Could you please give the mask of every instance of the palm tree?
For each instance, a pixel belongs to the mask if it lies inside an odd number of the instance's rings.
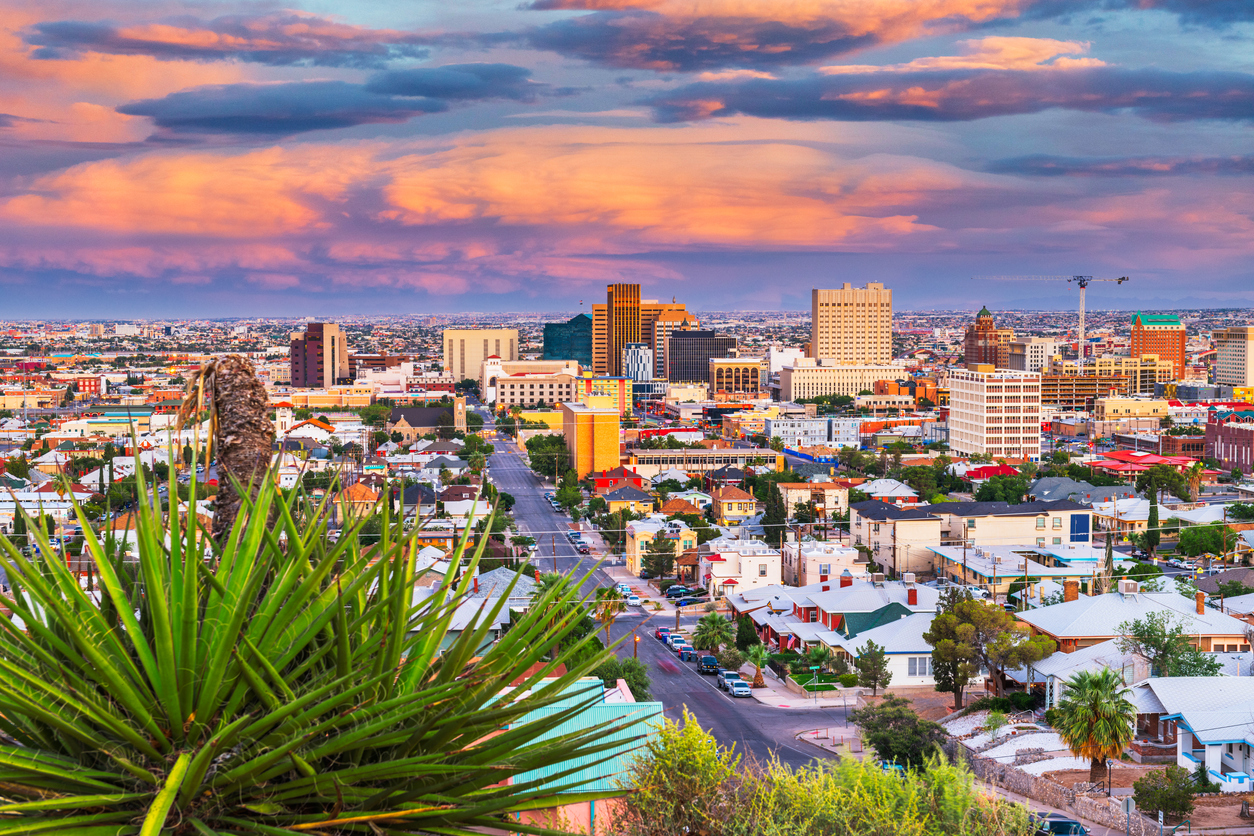
[[[710,651],[716,655],[722,645],[733,643],[735,636],[735,630],[731,621],[715,613],[710,613],[699,619],[693,638],[693,646],[697,649]]]
[[[1058,706],[1059,718],[1056,728],[1060,736],[1075,756],[1090,758],[1090,782],[1101,781],[1106,774],[1106,761],[1120,756],[1133,737],[1136,711],[1129,699],[1130,691],[1125,685],[1121,673],[1108,667],[1097,671],[1081,671],[1066,682],[1066,694]]]
[[[821,671],[825,671],[832,662],[834,657],[830,648],[825,645],[820,644],[808,649],[805,654],[806,661],[811,666],[818,666]]]
[[[755,676],[751,687],[758,688],[766,687],[762,673],[762,669],[770,660],[770,653],[766,645],[760,643],[750,646],[746,653],[746,660],[755,665]]]
[[[615,621],[617,615],[626,609],[626,599],[622,592],[615,587],[597,588],[595,609],[597,619],[600,623],[605,635],[604,646],[608,648],[610,644],[610,629]]]

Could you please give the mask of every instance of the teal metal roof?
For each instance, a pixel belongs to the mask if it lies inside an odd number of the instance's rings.
[[[859,634],[880,626],[895,622],[903,616],[914,614],[912,610],[897,602],[892,602],[886,606],[871,612],[844,613],[843,630],[847,638],[854,638]]]
[[[1177,315],[1163,314],[1147,314],[1137,311],[1132,320],[1134,324],[1138,319],[1145,325],[1167,325],[1183,327]]]
[[[613,728],[626,722],[631,723],[624,728],[609,731],[601,738],[601,742],[620,741],[622,745],[577,759],[520,774],[515,779],[515,784],[555,776],[573,767],[584,766],[579,771],[555,779],[562,785],[586,781],[570,789],[571,792],[588,792],[619,789],[635,754],[643,745],[641,738],[649,733],[651,725],[662,722],[663,707],[660,702],[621,703],[594,704],[544,734],[538,740],[546,740],[595,727]],[[534,711],[524,719],[523,723],[574,707],[591,698],[594,691],[604,691],[600,678],[585,678],[575,683],[557,703]]]

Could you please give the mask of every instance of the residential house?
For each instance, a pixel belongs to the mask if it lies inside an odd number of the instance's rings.
[[[338,492],[332,500],[333,514],[338,522],[346,522],[351,518],[359,518],[370,514],[375,511],[380,495],[358,481]],[[344,513],[343,520],[338,518]]]
[[[670,498],[659,509],[662,514],[667,516],[682,515],[697,515],[699,516],[703,513],[702,509],[684,499]]]
[[[686,490],[670,494],[670,500],[681,500],[695,506],[702,512],[711,506],[713,502],[711,494],[696,490]]]
[[[699,546],[698,581],[708,589],[712,597],[724,596],[750,588],[781,584],[782,566],[781,553],[760,541],[720,537]]]
[[[706,472],[703,476],[703,486],[706,491],[712,493],[720,487],[735,486],[743,485],[747,475],[745,471],[731,465],[725,465]]]
[[[1132,688],[1132,701],[1137,708],[1137,739],[1130,748],[1135,750],[1140,739],[1145,738],[1158,744],[1158,751],[1174,749],[1174,763],[1193,774],[1204,763],[1208,777],[1226,793],[1247,793],[1252,789],[1251,774],[1254,769],[1254,677],[1242,676],[1150,678]]]
[[[854,548],[839,543],[815,540],[811,538],[794,539],[790,537],[782,546],[782,576],[784,584],[799,587],[825,582],[848,569],[855,575],[867,573],[869,563],[863,553]]]
[[[1135,489],[1131,486],[1097,487],[1087,482],[1074,480],[1067,477],[1044,477],[1033,482],[1029,487],[1026,497],[1029,501],[1048,501],[1064,499],[1091,506],[1097,503],[1111,502],[1117,499],[1121,501],[1129,500],[1136,497]]]
[[[868,500],[850,505],[850,528],[853,545],[866,553],[870,561],[884,571],[898,575],[906,572],[929,573],[934,570],[934,556],[931,550],[932,545],[942,542],[942,519],[928,512],[929,507],[905,508],[878,500]]]
[[[685,471],[675,468],[671,468],[662,471],[651,478],[651,482],[656,486],[666,481],[672,480],[677,482],[681,485],[687,484],[689,477]]]
[[[1096,672],[1108,668],[1120,671],[1125,683],[1139,682],[1149,676],[1149,665],[1143,657],[1120,650],[1118,640],[1109,640],[1068,652],[1055,652],[1030,666],[1013,671],[1006,671],[1007,678],[1029,689],[1044,693],[1046,708],[1056,707],[1066,693],[1068,681],[1076,674],[1082,672]]]
[[[1028,599],[1036,599],[1043,593],[1038,587],[1050,583],[1049,590],[1061,590],[1064,583],[1069,580],[1085,583],[1091,583],[1104,563],[1104,549],[1084,543],[1038,546],[1020,545],[970,546],[944,546],[930,547],[936,558],[936,576],[961,584],[980,586],[993,595],[1009,595],[1011,584],[1027,582]],[[1126,560],[1120,555],[1115,564],[1116,568],[1133,567],[1136,562]]]
[[[653,515],[644,519],[631,521],[626,525],[624,550],[626,569],[633,575],[639,575],[644,568],[643,559],[654,539],[661,534],[671,542],[677,559],[697,546],[697,533],[680,521],[669,521],[657,515]]]
[[[425,483],[406,485],[398,494],[394,505],[395,511],[406,517],[411,517],[415,516],[423,518],[433,516],[437,509],[437,496],[433,487]]]
[[[898,480],[884,478],[865,482],[858,486],[859,490],[870,498],[901,507],[918,505],[922,501],[917,492]]]
[[[649,514],[655,509],[655,500],[651,495],[629,484],[625,484],[606,493],[602,497],[607,504],[609,512],[630,511],[637,514]]]
[[[828,520],[843,516],[848,512],[850,483],[837,481],[822,482],[779,483],[777,487],[780,491],[789,517],[795,516],[797,506],[807,506],[816,520]]]
[[[1212,596],[1218,595],[1220,586],[1234,581],[1254,590],[1254,568],[1246,567],[1238,567],[1197,579],[1194,583],[1196,588]],[[1236,614],[1243,614],[1248,611],[1233,609],[1244,604],[1238,600],[1251,596],[1230,597],[1225,600],[1225,609]]]
[[[865,630],[850,638],[840,637],[833,640],[833,650],[852,664],[871,641],[884,650],[892,687],[934,687],[936,683],[932,671],[932,646],[922,637],[930,628],[935,616],[934,612],[901,613],[897,618],[875,627]]]
[[[612,469],[590,473],[588,477],[593,483],[594,492],[598,494],[620,487],[626,484],[642,491],[651,488],[649,481],[632,470],[621,465]]]
[[[1143,592],[1135,581],[1119,581],[1119,591],[1093,596],[1079,595],[1079,581],[1064,581],[1064,603],[1018,613],[1017,617],[1037,634],[1047,635],[1056,642],[1060,651],[1068,653],[1121,636],[1120,625],[1154,613],[1162,614],[1179,623],[1200,650],[1208,652],[1249,652],[1250,644],[1246,632],[1246,622],[1208,606],[1205,592],[1198,591],[1193,601],[1175,592]]]
[[[750,520],[762,512],[761,504],[752,495],[741,489],[733,486],[719,488],[714,490],[712,495],[715,518],[718,524],[724,526],[731,526],[740,524]]]

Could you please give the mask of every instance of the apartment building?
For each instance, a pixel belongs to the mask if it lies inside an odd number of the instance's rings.
[[[307,324],[304,332],[292,332],[290,339],[290,352],[289,356],[291,385],[302,388],[327,388],[350,379],[350,368],[346,337],[337,324],[312,322]]]
[[[862,288],[854,288],[849,282],[836,289],[812,289],[812,305],[811,357],[846,364],[884,364],[892,360],[892,290],[884,288],[883,283],[873,282]]]
[[[1061,344],[1052,338],[1046,337],[1020,337],[1010,340],[1008,347],[1008,368],[1020,371],[1039,372],[1048,367],[1052,358],[1059,353]]]
[[[583,403],[563,403],[559,406],[563,416],[563,433],[570,459],[570,467],[576,470],[581,479],[591,472],[608,470],[620,465],[620,412],[612,407],[598,407]]]
[[[973,368],[951,371],[949,381],[950,396],[949,431],[951,449],[965,455],[982,454],[994,457],[1013,457],[1035,461],[1040,459],[1041,409],[1041,383],[1039,374],[1006,370],[999,371],[988,365],[978,365]]]
[[[820,583],[824,583],[848,570],[851,575],[863,575],[869,570],[866,557],[855,548],[837,543],[807,539],[785,541],[781,551],[783,584],[799,587]]]
[[[648,381],[653,379],[655,367],[653,353],[646,343],[640,342],[636,343],[629,343],[623,350],[623,376],[634,381]]]
[[[742,469],[751,465],[760,471],[763,468],[779,472],[784,470],[785,457],[768,448],[729,448],[719,449],[689,448],[677,450],[647,450],[635,449],[630,452],[626,464],[641,475],[650,478],[671,469],[677,469],[689,474],[702,474],[729,466]]]
[[[866,364],[842,364],[834,361],[803,358],[781,368],[780,376],[780,401],[791,401],[831,395],[857,396],[861,391],[873,391],[877,381],[894,381],[902,375],[904,365],[900,363]]]
[[[1214,383],[1236,387],[1254,387],[1254,326],[1230,326],[1213,332],[1213,336],[1216,353],[1214,369]]]
[[[1060,409],[1082,411],[1090,410],[1097,399],[1115,395],[1128,394],[1128,378],[1122,374],[1113,376],[1042,373],[1041,378],[1041,405]]]
[[[1120,375],[1128,378],[1127,395],[1154,395],[1156,384],[1165,384],[1177,379],[1174,362],[1151,353],[1138,357],[1098,357],[1090,365],[1092,373],[1099,377],[1110,377]]]
[[[848,511],[849,482],[799,482],[797,483],[779,483],[777,486],[781,493],[786,511],[790,517],[794,516],[798,505],[807,506],[817,519],[832,519],[843,515]]]
[[[804,418],[783,416],[776,418],[766,418],[763,430],[769,438],[780,438],[786,448],[796,449],[802,447],[859,447],[861,442],[859,429],[862,423],[861,418],[844,418],[824,417]]]
[[[459,381],[468,378],[478,380],[483,377],[483,364],[490,357],[497,357],[504,361],[518,361],[518,331],[514,329],[448,329],[443,332],[443,370]]]
[[[698,547],[698,561],[697,580],[705,585],[712,597],[720,597],[744,592],[749,589],[782,584],[782,561],[781,552],[768,546],[764,542],[729,538],[716,538]]]
[[[1114,421],[1151,418],[1160,420],[1169,415],[1169,403],[1165,400],[1137,398],[1107,397],[1095,400],[1092,415],[1093,421]]]
[[[568,360],[520,360],[508,361],[494,355],[483,362],[480,373],[480,391],[485,402],[495,401],[498,408],[517,406],[530,407],[543,400],[547,406],[563,400],[579,400],[575,379],[581,377],[583,371],[579,364]]]
[[[1133,358],[1152,356],[1172,362],[1172,379],[1184,379],[1186,364],[1186,329],[1177,316],[1165,314],[1144,314],[1139,311],[1134,314],[1131,326],[1130,353]]]

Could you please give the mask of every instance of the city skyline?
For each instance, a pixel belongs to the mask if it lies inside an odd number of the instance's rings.
[[[814,0],[793,3],[675,0],[475,0],[455,6],[304,3],[293,10],[247,3],[0,2],[0,288],[10,317],[336,316],[400,313],[590,309],[609,283],[640,283],[644,298],[686,299],[690,310],[805,310],[811,288],[883,282],[899,309],[1073,309],[1072,295],[1047,286],[972,281],[971,276],[1009,273],[1132,276],[1128,285],[1089,289],[1090,308],[1155,309],[1254,306],[1249,136],[1254,104],[1254,5],[1152,0],[950,0],[904,5],[894,0]]]

